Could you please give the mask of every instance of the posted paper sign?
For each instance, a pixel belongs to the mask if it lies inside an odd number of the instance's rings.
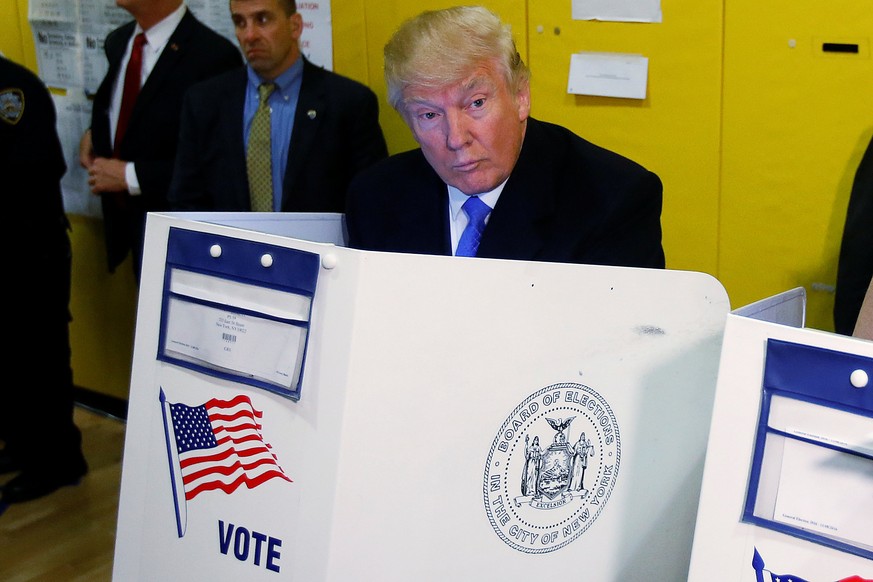
[[[568,93],[574,94],[637,99],[645,99],[647,88],[648,58],[640,55],[609,53],[581,52],[571,55],[571,60],[568,87]]]
[[[572,19],[577,20],[588,20],[634,22],[647,22],[658,23],[662,22],[662,14],[660,0],[572,0]]]
[[[230,310],[222,310],[196,303],[178,300],[170,300],[166,340],[166,351],[175,357],[197,362],[276,384],[289,389],[297,376],[297,367],[301,361],[306,329],[283,322],[248,315]]]
[[[775,521],[843,540],[865,548],[873,548],[873,527],[860,516],[873,515],[873,464],[869,458],[837,451],[824,447],[809,446],[794,440],[786,440],[783,452],[782,463],[774,516]],[[835,492],[829,495],[821,495],[822,491]]]

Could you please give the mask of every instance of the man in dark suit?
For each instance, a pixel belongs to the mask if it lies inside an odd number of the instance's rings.
[[[232,71],[196,85],[187,95],[183,109],[179,148],[169,199],[176,210],[322,212],[344,212],[346,188],[354,174],[387,156],[387,148],[378,120],[378,103],[375,94],[366,86],[316,66],[303,57],[297,44],[304,24],[293,0],[230,0],[230,9],[238,40],[248,62],[246,69]],[[247,167],[247,154],[259,102],[258,86],[273,84],[270,95],[269,144],[260,156],[270,162],[265,168]],[[251,181],[258,176],[270,176],[264,208],[253,207]]]
[[[871,139],[856,172],[848,205],[838,262],[834,311],[835,332],[846,335],[852,335],[866,293],[873,277],[873,139]]]
[[[102,196],[108,266],[112,273],[132,251],[134,270],[138,280],[140,267],[146,212],[168,210],[167,196],[175,157],[183,95],[192,84],[243,64],[241,55],[231,42],[198,21],[180,0],[117,0],[117,4],[131,13],[135,20],[111,32],[104,43],[109,69],[94,98],[91,128],[85,134],[80,145],[80,162],[89,172],[89,184],[92,192]],[[124,96],[126,75],[132,55],[137,55],[135,39],[144,31],[144,42],[141,49],[140,89],[127,116]]]
[[[5,447],[0,450],[0,474],[20,472],[1,488],[0,504],[28,501],[48,494],[62,486],[74,484],[87,472],[87,465],[82,452],[80,431],[74,423],[73,380],[69,331],[72,252],[68,232],[70,228],[64,209],[60,181],[66,170],[66,163],[57,131],[55,106],[45,85],[29,70],[0,56],[0,173],[3,177],[5,192],[21,194],[7,197],[7,209],[12,217],[9,235],[17,247],[6,254],[5,267],[15,276],[15,284],[7,287],[8,307],[3,320],[11,333],[5,349],[5,360],[10,363],[37,361],[25,374],[10,376],[6,383],[0,413],[0,440],[5,440]]]
[[[423,13],[403,24],[385,47],[385,70],[389,100],[410,127],[421,149],[395,155],[358,175],[351,183],[346,216],[350,247],[371,250],[659,268],[665,267],[660,221],[662,186],[658,176],[628,159],[587,142],[566,129],[530,118],[529,72],[518,53],[508,28],[492,12],[480,7],[459,7]]]

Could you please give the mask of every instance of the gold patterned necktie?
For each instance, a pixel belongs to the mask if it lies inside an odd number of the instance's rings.
[[[271,115],[268,100],[275,88],[273,83],[263,83],[258,88],[260,99],[258,108],[253,118],[250,130],[247,151],[247,169],[251,200],[251,210],[257,212],[267,212],[273,210],[272,164],[271,155]]]

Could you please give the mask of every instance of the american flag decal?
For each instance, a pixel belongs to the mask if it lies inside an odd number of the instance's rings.
[[[756,577],[756,582],[807,582],[806,580],[796,575],[790,574],[778,574],[766,569],[764,561],[756,547],[754,551],[752,562],[752,566],[755,571]],[[873,580],[856,575],[841,578],[835,582],[873,582]]]
[[[204,492],[220,490],[229,495],[243,485],[250,489],[276,478],[291,482],[279,464],[270,444],[263,440],[261,420],[263,413],[254,408],[249,397],[241,395],[230,400],[212,399],[199,406],[168,402],[161,389],[160,398],[162,404],[170,468],[177,509],[177,523],[180,537],[185,533],[185,503]]]

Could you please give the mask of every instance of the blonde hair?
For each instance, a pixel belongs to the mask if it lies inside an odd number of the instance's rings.
[[[385,80],[387,85],[389,103],[400,112],[403,107],[403,90],[409,86],[440,88],[461,81],[478,65],[484,61],[494,61],[503,72],[508,87],[514,95],[524,83],[529,81],[530,73],[517,50],[509,26],[502,23],[497,15],[482,6],[460,6],[451,8],[424,12],[404,22],[384,47]]]

